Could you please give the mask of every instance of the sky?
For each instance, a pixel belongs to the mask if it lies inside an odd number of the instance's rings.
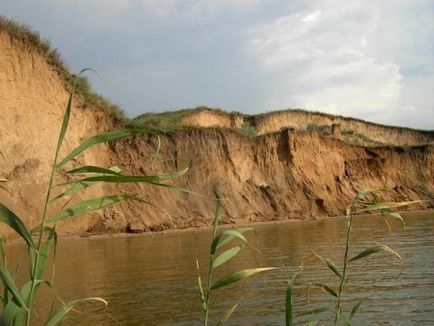
[[[28,24],[49,40],[61,53],[72,73],[87,67],[95,69],[104,79],[89,75],[93,88],[122,107],[129,117],[133,117],[145,112],[156,112],[194,107],[202,105],[251,114],[291,108],[300,108],[359,118],[374,122],[423,129],[434,130],[434,0],[182,0],[2,0],[0,14]]]

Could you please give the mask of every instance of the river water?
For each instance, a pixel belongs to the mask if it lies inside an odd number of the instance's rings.
[[[124,237],[63,239],[59,242],[56,261],[56,287],[63,299],[100,296],[110,302],[107,310],[81,314],[73,313],[65,325],[200,325],[201,316],[197,284],[197,273],[195,259],[199,259],[204,280],[207,263],[211,229],[151,234]],[[349,280],[344,299],[344,310],[349,311],[358,298],[367,297],[354,321],[354,325],[434,325],[434,211],[407,215],[405,231],[398,223],[393,223],[391,232],[380,217],[358,217],[354,225],[351,252],[357,254],[377,241],[388,245],[400,253],[402,262],[390,255],[378,253],[351,265],[349,271]],[[305,258],[312,255],[312,250],[321,255],[333,258],[338,265],[342,262],[346,222],[344,217],[325,220],[255,225],[256,235],[249,236],[249,241],[261,251],[257,258],[261,266],[274,266],[280,269],[258,275],[228,288],[215,291],[211,299],[211,326],[234,304],[239,302],[239,306],[226,325],[284,325],[284,310],[286,282],[304,259],[305,267],[297,282],[294,299],[295,313],[310,309],[306,299],[306,286],[310,283],[323,283],[337,289],[337,278],[320,261]],[[256,266],[250,250],[246,250],[221,268],[222,275],[240,268],[250,268]],[[310,308],[333,304],[331,297],[312,286],[309,291]],[[9,252],[21,275],[24,270],[24,248],[19,245],[10,245]],[[40,316],[50,304],[47,293],[43,291],[37,305]],[[330,320],[331,314],[325,313],[318,317],[325,321]],[[300,323],[315,317],[301,317],[296,320]],[[94,310],[93,306],[82,310]]]

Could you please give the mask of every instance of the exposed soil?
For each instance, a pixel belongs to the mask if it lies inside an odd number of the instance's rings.
[[[161,147],[158,157],[154,157],[158,142],[156,135],[136,136],[113,144],[99,145],[72,162],[74,166],[85,165],[119,166],[126,174],[150,174],[176,171],[188,165],[189,171],[177,181],[178,185],[201,195],[196,195],[153,186],[133,184],[118,186],[122,190],[148,198],[153,205],[129,202],[108,208],[101,212],[75,218],[62,223],[58,232],[65,234],[107,233],[156,231],[209,225],[213,217],[215,194],[222,196],[223,222],[229,224],[247,223],[276,220],[309,219],[344,215],[346,207],[357,192],[367,188],[384,188],[392,190],[385,196],[392,200],[426,199],[430,201],[414,209],[433,208],[434,190],[434,146],[432,142],[432,133],[368,124],[359,121],[298,112],[269,114],[250,120],[260,136],[249,137],[229,128],[239,128],[246,121],[238,114],[221,122],[218,116],[205,112],[195,117],[190,115],[186,124],[200,126],[161,136]],[[28,225],[35,226],[41,213],[51,163],[68,94],[66,87],[44,56],[30,49],[22,42],[0,31],[0,149],[6,159],[0,159],[0,177],[8,178],[8,186],[12,194],[0,190],[0,200],[19,215]],[[79,97],[75,102],[63,154],[77,146],[85,137],[116,128],[118,124],[104,110],[82,107]],[[378,141],[409,145],[404,147],[368,147],[351,145],[341,140],[338,131],[327,138],[316,132],[300,131],[313,122],[322,125],[340,124],[344,128],[363,133]],[[113,186],[90,188],[75,200],[116,192]],[[0,225],[0,233],[6,236],[13,234],[6,226]]]

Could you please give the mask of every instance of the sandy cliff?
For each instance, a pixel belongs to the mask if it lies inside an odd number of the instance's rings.
[[[212,199],[217,193],[223,198],[224,222],[230,223],[284,219],[306,219],[344,214],[345,208],[357,191],[366,188],[386,188],[394,191],[388,195],[392,200],[434,199],[434,147],[432,143],[432,133],[366,124],[362,122],[324,115],[311,115],[301,112],[279,113],[247,118],[240,115],[228,115],[224,118],[206,112],[199,115],[187,117],[186,124],[197,125],[202,128],[188,128],[172,134],[161,135],[161,149],[157,158],[151,159],[157,148],[157,135],[136,136],[113,144],[102,145],[81,156],[74,164],[99,164],[107,167],[118,165],[126,174],[169,172],[189,166],[189,172],[178,181],[179,185],[202,195],[198,196],[166,189],[134,184],[119,186],[123,190],[133,192],[150,199],[154,206],[129,202],[109,208],[101,212],[67,221],[60,228],[61,233],[80,234],[86,232],[137,232],[177,227],[208,225],[212,218],[214,203]],[[0,29],[0,149],[4,156],[0,161],[0,176],[7,179],[11,195],[0,189],[0,200],[21,216],[28,225],[35,225],[41,213],[49,170],[64,108],[68,97],[67,86],[44,54],[25,42]],[[118,127],[119,122],[101,108],[83,107],[83,99],[78,97],[75,102],[66,141],[65,152],[75,148],[85,137]],[[309,123],[325,125],[339,124],[344,128],[367,134],[380,141],[387,139],[399,144],[425,144],[403,147],[386,147],[370,148],[348,144],[337,137],[323,137],[320,133],[304,131]],[[114,191],[113,187],[105,186],[89,190],[80,198],[87,198]],[[246,121],[255,127],[259,137],[249,137],[237,131]],[[8,236],[12,233],[3,224],[0,229],[1,234]]]

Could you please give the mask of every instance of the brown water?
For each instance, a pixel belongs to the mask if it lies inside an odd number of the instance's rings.
[[[200,325],[201,316],[196,279],[195,257],[199,258],[203,271],[205,271],[211,230],[112,238],[62,239],[59,244],[56,265],[56,285],[62,297],[68,299],[99,295],[109,301],[109,306],[106,310],[89,316],[74,314],[66,324],[71,325]],[[359,297],[368,297],[355,320],[354,325],[434,325],[434,212],[407,215],[405,231],[396,223],[390,233],[381,218],[358,218],[355,223],[352,252],[356,254],[372,244],[374,240],[387,244],[398,251],[403,258],[403,262],[381,253],[351,265],[349,272],[350,278],[344,304],[347,312]],[[303,259],[311,254],[311,249],[338,262],[342,260],[346,221],[342,219],[330,219],[321,221],[277,224],[264,224],[256,227],[257,236],[249,238],[261,251],[260,260],[261,266],[275,266],[281,269],[257,276],[229,288],[216,291],[212,298],[211,325],[230,307],[241,299],[239,307],[226,325],[241,325],[245,323],[254,323],[258,325],[284,325],[284,298],[287,279]],[[336,289],[338,280],[320,263],[315,261],[307,265],[296,287],[295,308],[297,312],[306,309],[305,288],[309,282],[325,283]],[[223,273],[242,267],[252,267],[254,262],[247,251],[224,267]],[[313,307],[332,303],[327,296],[312,288],[310,292]],[[8,249],[16,262],[24,261],[24,249],[19,245],[13,245]],[[43,294],[37,309],[42,312],[49,304]],[[329,319],[330,315],[325,314],[322,318]]]

